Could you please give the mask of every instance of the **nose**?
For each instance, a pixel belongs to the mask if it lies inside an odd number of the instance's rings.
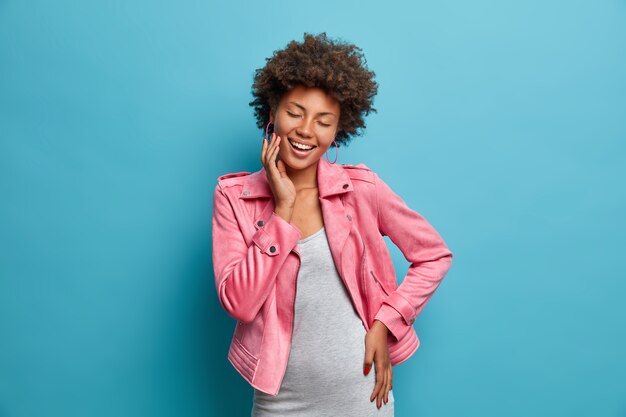
[[[306,138],[310,137],[312,136],[312,132],[311,125],[314,121],[310,118],[303,117],[300,122],[296,129],[296,133],[300,136]]]

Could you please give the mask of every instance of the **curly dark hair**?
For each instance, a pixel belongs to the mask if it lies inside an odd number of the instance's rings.
[[[315,36],[305,31],[303,42],[291,41],[284,49],[275,51],[272,57],[266,59],[266,65],[256,70],[252,87],[252,94],[255,99],[248,104],[254,107],[258,127],[264,129],[269,120],[270,109],[276,107],[284,93],[300,84],[310,87],[319,87],[339,102],[341,111],[338,130],[335,140],[338,146],[345,145],[355,136],[360,136],[365,125],[365,116],[372,112],[378,112],[373,106],[373,98],[377,93],[378,85],[374,78],[376,73],[368,70],[366,60],[359,47],[353,44],[326,38],[326,31]]]

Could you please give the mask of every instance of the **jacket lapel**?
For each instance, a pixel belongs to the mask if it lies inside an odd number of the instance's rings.
[[[335,264],[343,277],[342,259],[341,254],[351,229],[351,221],[348,217],[343,201],[344,194],[353,191],[353,185],[349,176],[341,165],[332,164],[322,157],[319,161],[317,174],[319,197],[323,218],[329,244]],[[275,206],[273,197],[264,168],[245,177],[240,198],[247,199],[269,198],[262,211],[262,217],[267,218]]]
[[[321,157],[318,166],[318,186],[321,208],[329,244],[335,264],[339,271],[341,276],[346,277],[343,270],[342,255],[343,249],[351,229],[351,222],[348,218],[343,200],[344,194],[353,191],[353,186],[349,177],[341,165],[334,165],[322,158]]]

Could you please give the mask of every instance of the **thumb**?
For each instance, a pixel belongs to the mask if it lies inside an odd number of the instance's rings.
[[[363,370],[363,374],[367,376],[369,373],[372,366],[373,359],[374,355],[374,349],[369,347],[367,343],[366,344],[365,353],[365,357],[363,366],[364,366]]]

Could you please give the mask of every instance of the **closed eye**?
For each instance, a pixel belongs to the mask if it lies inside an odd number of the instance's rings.
[[[295,114],[288,111],[285,112],[290,116],[295,118],[296,117],[302,117],[299,115]],[[324,123],[320,121],[319,123],[321,126],[328,127],[330,126],[330,124]]]

